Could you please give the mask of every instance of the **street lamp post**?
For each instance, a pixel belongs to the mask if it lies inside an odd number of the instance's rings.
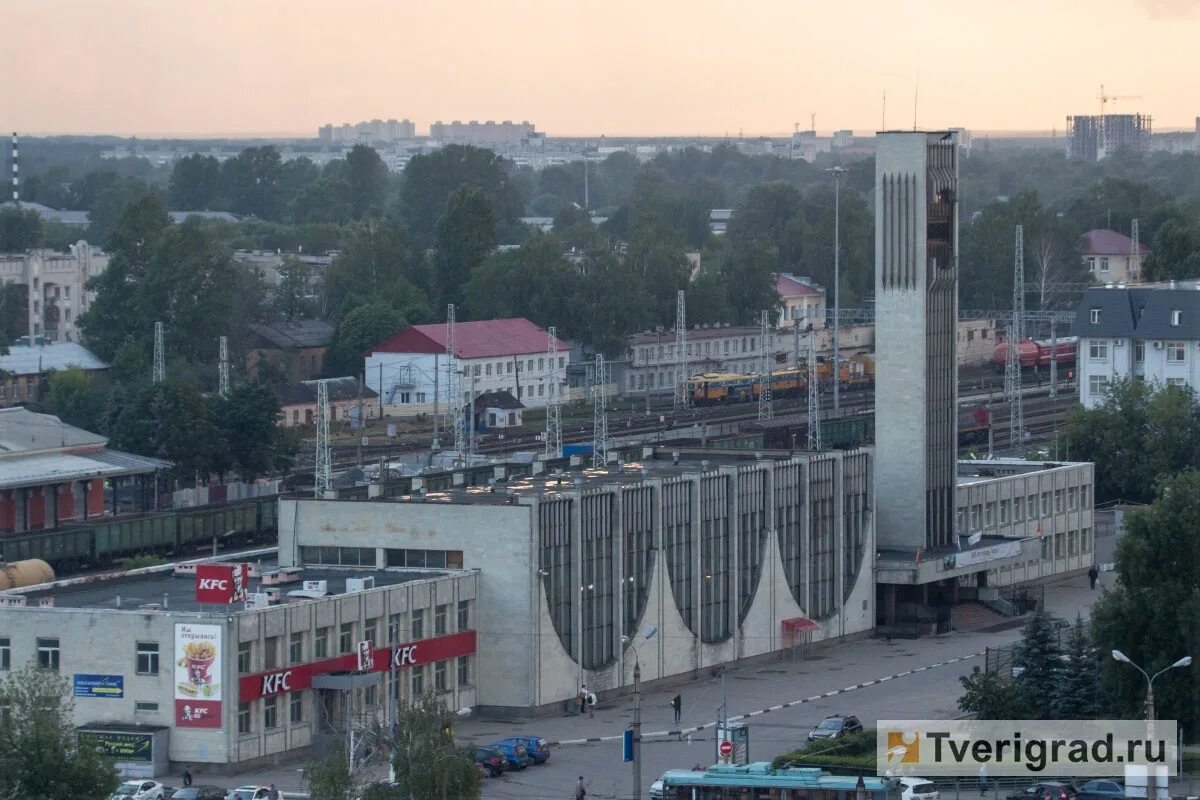
[[[621,643],[633,649],[635,656],[635,665],[633,674],[634,682],[634,698],[633,719],[631,727],[632,731],[633,797],[637,798],[641,796],[641,772],[640,749],[641,736],[640,665],[640,655],[637,646],[629,636],[621,636]],[[657,627],[651,627],[642,641],[649,641],[657,632]]]
[[[835,233],[834,256],[834,283],[833,292],[834,296],[833,361],[833,408],[835,417],[840,415],[840,180],[846,170],[839,166],[825,170],[833,174],[835,186]]]
[[[1150,676],[1143,668],[1134,662],[1120,650],[1115,649],[1110,652],[1114,660],[1129,664],[1139,671],[1147,681],[1146,706],[1146,719],[1149,724],[1147,732],[1152,734],[1153,723],[1156,719],[1155,703],[1153,689],[1154,680],[1171,669],[1189,667],[1192,662],[1191,656],[1185,656]],[[1149,800],[1154,800],[1157,796],[1157,789],[1154,774],[1148,766],[1147,787],[1147,796]]]

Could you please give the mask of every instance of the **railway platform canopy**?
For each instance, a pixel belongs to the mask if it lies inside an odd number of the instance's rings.
[[[109,449],[105,437],[64,423],[55,416],[36,413],[22,407],[0,408],[0,532],[21,532],[55,527],[64,522],[100,516],[106,512],[106,496],[115,498],[116,492],[107,492],[119,483],[140,480],[170,466],[169,462]]]

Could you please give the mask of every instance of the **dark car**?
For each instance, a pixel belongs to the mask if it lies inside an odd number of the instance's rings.
[[[524,744],[510,739],[494,742],[488,746],[501,752],[507,760],[510,768],[516,770],[521,770],[535,763],[534,759],[530,756]]]
[[[807,737],[809,741],[831,738],[838,738],[863,731],[863,726],[856,716],[833,715],[823,720],[818,726],[808,733]]]
[[[1077,792],[1074,786],[1068,783],[1053,781],[1035,783],[1020,792],[1009,794],[1006,800],[1076,800]]]
[[[499,750],[492,747],[476,747],[475,752],[474,762],[483,767],[489,777],[495,777],[503,773],[508,767],[508,758]]]
[[[1105,779],[1097,779],[1086,782],[1078,789],[1077,800],[1122,800],[1125,796],[1125,790],[1123,784],[1117,781]]]
[[[194,785],[177,789],[172,796],[172,800],[224,800],[227,793],[225,789],[211,785]]]
[[[501,740],[503,742],[510,742],[524,745],[529,755],[535,764],[541,764],[547,761],[550,755],[550,750],[547,742],[544,738],[531,736],[518,735]]]

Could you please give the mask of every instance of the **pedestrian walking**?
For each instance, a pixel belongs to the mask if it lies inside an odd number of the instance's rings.
[[[588,706],[589,695],[586,684],[582,684],[577,697],[578,714],[582,715]]]
[[[586,699],[589,718],[594,718],[594,709],[597,703],[597,696],[593,693],[589,692]]]
[[[1093,563],[1088,572],[1088,576],[1091,590],[1095,590],[1098,581],[1099,573],[1097,568]]]
[[[677,724],[681,719],[682,699],[681,694],[676,694],[672,700],[671,703],[674,713],[674,720]]]
[[[986,770],[986,766],[981,766],[978,774],[979,776],[979,781],[980,797],[985,796],[988,786],[988,782]]]
[[[183,787],[190,787],[193,781],[192,776],[190,772],[190,767],[185,766],[182,777]]]
[[[575,800],[585,800],[587,794],[583,776],[579,776],[575,787],[574,794]]]

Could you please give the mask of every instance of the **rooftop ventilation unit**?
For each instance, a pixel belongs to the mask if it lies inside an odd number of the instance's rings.
[[[375,578],[371,576],[359,578],[347,578],[346,583],[346,592],[351,593],[367,591],[375,588]]]

